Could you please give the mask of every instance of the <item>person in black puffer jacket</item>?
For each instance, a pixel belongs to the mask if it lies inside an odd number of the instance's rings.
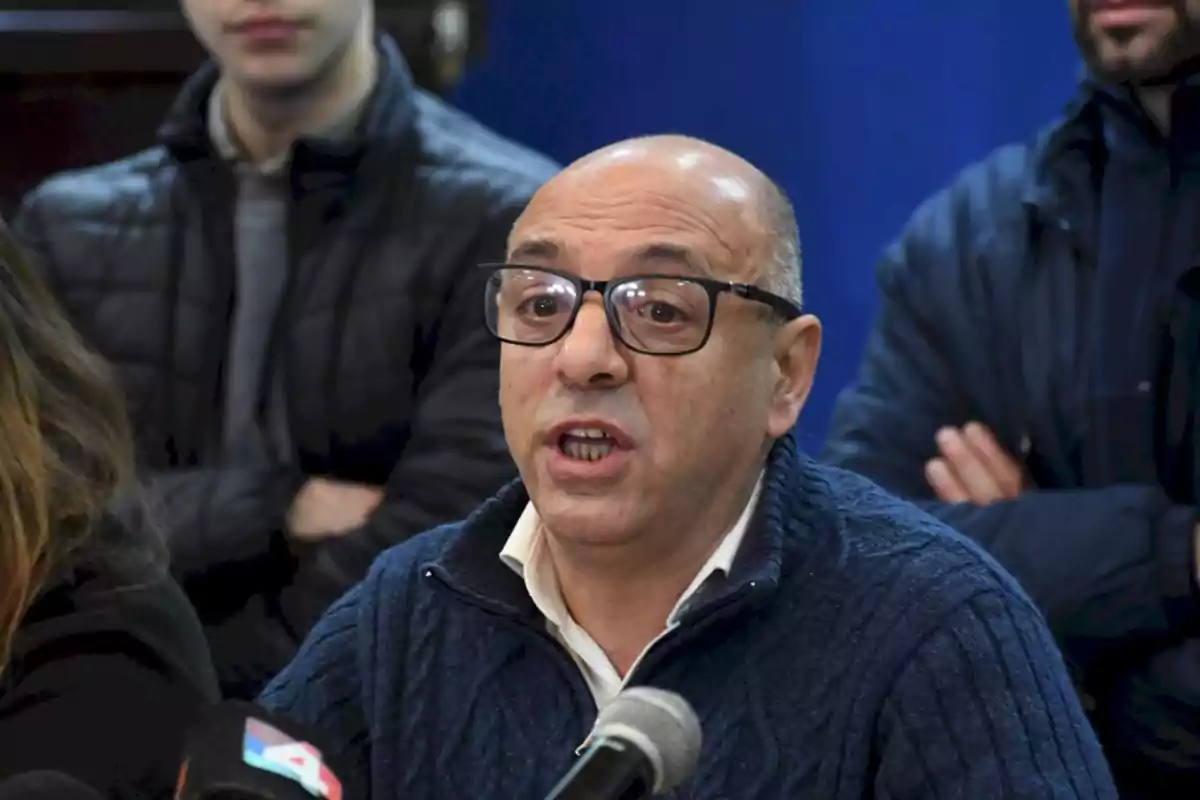
[[[502,258],[509,227],[555,164],[504,139],[416,87],[393,40],[375,33],[371,0],[260,3],[187,0],[183,10],[214,58],[187,81],[161,129],[157,145],[122,161],[49,178],[28,196],[14,225],[84,337],[115,364],[131,405],[139,451],[159,523],[168,531],[172,563],[204,623],[226,695],[249,698],[291,658],[300,640],[327,605],[362,576],[378,551],[438,523],[459,518],[516,474],[504,445],[497,405],[497,347],[483,325],[481,262]]]

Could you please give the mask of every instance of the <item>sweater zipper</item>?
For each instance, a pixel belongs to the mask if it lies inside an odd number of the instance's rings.
[[[756,587],[753,581],[749,586],[732,594],[713,605],[703,609],[703,616],[685,628],[683,620],[695,614],[687,614],[665,629],[646,646],[625,676],[621,684],[621,690],[634,683],[633,678],[642,673],[651,673],[672,654],[703,633],[712,625],[716,624],[735,613]],[[590,744],[594,732],[593,728],[574,752],[579,757]],[[647,682],[642,685],[653,685]]]
[[[682,623],[695,614],[687,614],[663,631],[645,647],[622,681],[621,688],[629,686],[636,675],[650,672],[667,658],[668,654],[680,648],[710,627],[734,614],[755,589],[757,584],[752,583],[704,610],[704,616],[685,629]],[[425,568],[425,575],[454,596],[493,616],[512,629],[533,634],[536,641],[549,649],[560,666],[564,666],[577,696],[584,697],[594,706],[595,698],[585,681],[578,665],[560,642],[542,626],[537,626],[500,604],[485,597],[468,593],[456,587],[439,566]],[[586,750],[594,733],[590,729],[574,752],[577,757]]]
[[[440,566],[426,567],[425,576],[433,580],[438,587],[466,603],[494,617],[503,625],[514,631],[531,634],[540,647],[544,647],[558,665],[564,668],[576,696],[585,698],[594,706],[594,699],[574,661],[559,642],[550,635],[543,627],[539,628],[501,604],[488,598],[463,591],[452,583]]]
[[[631,681],[647,661],[651,654],[665,642],[669,643],[668,638],[679,629],[679,621],[669,625],[645,646],[623,678],[618,689],[618,694],[623,691],[630,685]],[[574,753],[576,757],[582,756],[590,745],[595,732],[594,725],[582,741],[575,749]],[[579,667],[575,665],[577,672]]]

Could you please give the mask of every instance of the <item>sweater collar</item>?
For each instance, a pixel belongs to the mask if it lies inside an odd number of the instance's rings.
[[[803,537],[829,533],[818,519],[833,520],[831,515],[809,513],[829,510],[824,487],[811,480],[812,463],[798,452],[793,436],[786,436],[772,446],[762,480],[761,495],[726,580],[706,582],[692,598],[682,616],[698,615],[739,598],[754,598],[755,604],[767,602],[778,590],[783,572],[785,551],[804,549]],[[522,483],[516,479],[472,514],[440,554],[422,568],[437,574],[452,590],[474,603],[506,615],[535,619],[539,614],[520,576],[498,558],[530,499]]]
[[[557,628],[562,629],[568,627],[570,615],[561,594],[560,585],[545,545],[545,532],[533,503],[528,502],[500,554],[501,561],[523,579],[527,592],[544,617]],[[731,571],[761,494],[762,479],[760,475],[745,507],[732,528],[723,535],[718,545],[680,597],[667,619],[668,627],[675,625],[685,612],[693,606],[692,600],[710,580],[725,580]]]
[[[208,97],[207,122],[210,137],[218,156],[228,161],[250,162],[229,122],[226,101],[227,90],[225,81],[219,79]],[[367,102],[372,93],[369,88],[364,94],[354,96],[344,103],[335,117],[330,123],[311,132],[313,138],[345,142],[355,136]],[[260,163],[247,165],[266,175],[279,175],[284,173],[290,164],[290,149]]]

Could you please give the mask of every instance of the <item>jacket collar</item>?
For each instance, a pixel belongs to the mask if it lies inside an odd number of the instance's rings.
[[[1070,230],[1091,229],[1094,204],[1107,155],[1103,138],[1103,123],[1093,89],[1085,79],[1078,92],[1059,118],[1041,130],[1033,142],[1024,177],[1023,201],[1041,221]]]
[[[1149,149],[1159,136],[1128,85],[1105,84],[1081,67],[1078,91],[1061,116],[1041,131],[1034,141],[1024,180],[1023,200],[1043,221],[1078,230],[1090,226],[1100,183],[1111,152],[1105,133],[1115,119],[1121,120],[1129,132],[1144,137]],[[1185,79],[1177,91],[1173,106],[1178,139],[1194,140],[1193,130],[1200,130],[1200,74]]]
[[[251,163],[227,120],[225,102],[226,89],[223,81],[218,81],[209,95],[207,115],[208,131],[217,155],[228,161],[239,162],[266,176],[283,175],[290,168],[291,149],[259,163]],[[337,115],[324,126],[314,131],[312,138],[319,138],[342,141],[357,134],[365,106],[373,91],[372,85],[364,95],[352,98],[339,109]]]
[[[751,598],[755,605],[766,602],[778,590],[783,572],[785,551],[814,552],[817,546],[808,547],[803,540],[806,536],[821,537],[838,534],[835,510],[824,482],[812,479],[813,463],[798,452],[793,436],[785,436],[771,449],[762,481],[760,498],[726,580],[708,582],[690,601],[686,616],[723,605],[735,598]],[[466,520],[442,551],[422,567],[422,572],[433,572],[454,591],[475,604],[508,616],[537,618],[538,612],[521,578],[498,557],[530,498],[520,480],[513,481]]]
[[[293,169],[303,172],[332,171],[347,174],[356,172],[365,158],[376,152],[385,158],[394,153],[408,141],[416,114],[416,90],[410,71],[393,39],[381,33],[377,38],[380,61],[377,83],[363,110],[361,121],[350,137],[309,137],[298,141],[293,150]],[[207,121],[210,97],[219,79],[219,72],[215,62],[209,61],[187,79],[158,131],[158,140],[180,163],[209,162],[221,158],[213,143]]]

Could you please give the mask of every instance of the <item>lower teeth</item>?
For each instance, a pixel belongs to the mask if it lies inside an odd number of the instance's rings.
[[[589,444],[573,441],[568,441],[562,447],[563,453],[574,459],[588,461],[596,461],[610,454],[614,449],[612,445],[603,443]]]

